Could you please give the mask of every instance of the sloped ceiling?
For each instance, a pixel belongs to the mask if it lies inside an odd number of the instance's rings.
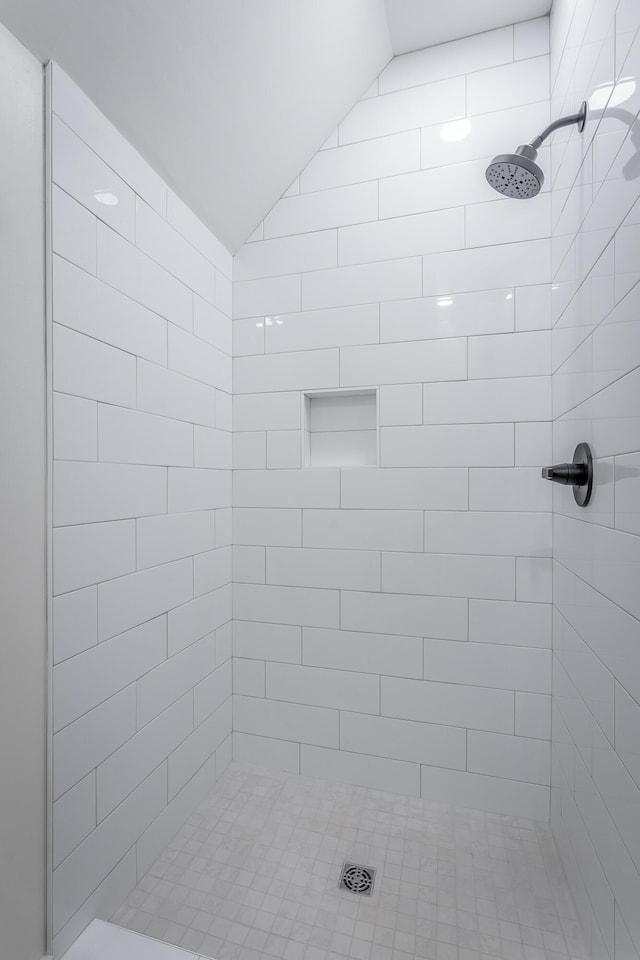
[[[0,19],[42,62],[55,59],[231,251],[238,249],[393,55],[548,12],[551,0],[385,0],[332,0],[0,0]]]
[[[0,0],[0,19],[42,62],[55,59],[233,253],[239,247],[392,56],[383,0]]]
[[[448,41],[545,15],[550,11],[552,0],[438,0],[386,0],[393,54],[398,55]]]

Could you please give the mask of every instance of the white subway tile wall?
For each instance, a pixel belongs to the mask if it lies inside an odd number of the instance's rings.
[[[553,117],[572,111],[587,98],[591,112],[583,136],[563,131],[551,143],[553,273],[551,299],[554,412],[553,432],[554,460],[570,460],[576,442],[589,441],[595,458],[595,489],[592,503],[585,510],[577,507],[568,491],[554,491],[552,791],[551,822],[591,955],[616,960],[640,958],[640,851],[637,813],[640,809],[640,610],[637,596],[640,579],[640,456],[638,354],[640,340],[639,281],[640,168],[638,158],[640,47],[640,6],[633,0],[555,0],[551,16],[551,100]],[[520,724],[526,718],[521,703]]]
[[[284,769],[474,806],[547,819],[549,808],[551,653],[551,493],[540,480],[539,467],[551,457],[550,192],[522,207],[497,197],[483,179],[488,159],[529,137],[548,122],[548,20],[542,19],[395,58],[234,259],[234,757]],[[351,466],[347,448],[339,467],[302,467],[304,392],[377,389],[381,466]],[[458,140],[460,118],[468,118],[468,136]],[[344,445],[348,448],[350,423],[343,421]]]
[[[52,107],[53,531],[53,945],[59,956],[95,914],[110,914],[227,766],[231,751],[231,373],[231,256],[134,151],[60,69],[52,67]],[[252,696],[257,690],[251,674],[242,680]]]
[[[52,70],[53,687],[53,915],[56,953],[61,953],[94,914],[116,908],[230,761],[235,759],[512,815],[546,819],[549,813],[590,951],[609,960],[640,960],[640,810],[639,393],[640,183],[638,158],[640,17],[637,0],[555,0],[551,20],[536,20],[393,59],[232,261],[230,255],[57,67]],[[379,467],[303,467],[304,393],[340,389],[378,391]],[[524,206],[498,197],[483,180],[486,162],[590,97],[591,113],[584,135],[563,129],[540,154],[547,178],[542,193]],[[596,493],[587,511],[538,478],[541,464],[568,459],[579,440],[590,440],[596,457]]]

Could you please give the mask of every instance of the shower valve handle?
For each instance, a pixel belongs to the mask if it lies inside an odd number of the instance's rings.
[[[542,468],[542,477],[557,483],[582,486],[586,482],[587,476],[587,472],[585,464],[563,463],[548,467]]]
[[[593,485],[593,471],[592,454],[587,443],[579,443],[574,452],[573,462],[558,464],[542,468],[542,478],[558,483],[572,486],[575,500],[578,505],[586,507],[591,497]]]

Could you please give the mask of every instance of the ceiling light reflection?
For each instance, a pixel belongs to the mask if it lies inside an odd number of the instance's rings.
[[[448,142],[454,142],[459,141],[467,137],[471,131],[472,125],[468,119],[459,119],[444,124],[441,130],[441,138]]]
[[[596,87],[593,93],[589,98],[588,102],[590,110],[602,110],[608,107],[614,107],[628,100],[636,92],[636,82],[634,77],[623,77],[615,84],[611,82],[601,84]]]
[[[117,196],[112,192],[104,190],[99,190],[94,193],[95,200],[105,205],[110,206],[118,205],[119,201]]]

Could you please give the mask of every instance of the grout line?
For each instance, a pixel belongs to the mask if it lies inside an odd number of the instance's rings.
[[[537,231],[530,237],[493,241],[479,244],[444,246],[434,251],[428,250],[401,256],[385,255],[369,260],[358,260],[352,263],[345,263],[334,266],[308,266],[302,269],[273,268],[263,275],[249,276],[242,280],[234,281],[239,284],[267,283],[277,279],[295,280],[302,277],[339,270],[347,271],[357,267],[395,263],[420,257],[437,256],[444,254],[460,254],[469,251],[538,243],[550,240],[548,228],[541,232]],[[414,208],[408,213],[398,213],[375,220],[365,220],[338,228],[313,229],[285,235],[263,242],[268,244],[280,240],[294,240],[307,236],[313,237],[339,229],[343,231],[354,230],[367,226],[374,230],[378,226],[420,218],[431,218],[435,219],[444,214],[470,207],[493,207],[506,201],[500,199],[466,200],[454,206],[438,206],[425,209]],[[236,317],[234,322],[245,319],[252,319],[259,315],[254,313],[247,316]],[[299,312],[304,308],[300,306],[291,312]],[[481,162],[485,165],[492,157],[488,157]],[[545,280],[537,280],[536,284],[543,284]],[[287,313],[281,309],[273,312]],[[545,191],[541,196],[548,196]],[[520,284],[527,286],[535,284]]]
[[[433,763],[426,763],[422,761],[404,760],[378,753],[369,753],[358,750],[345,751],[342,747],[331,746],[301,740],[291,740],[285,737],[271,737],[265,734],[239,730],[232,731],[244,736],[298,745],[331,752],[337,755],[348,753],[355,756],[388,761],[392,764],[408,765],[452,772],[468,772],[474,775],[486,777],[503,782],[524,784],[534,787],[549,787],[549,783],[542,783],[532,780],[526,780],[501,776],[485,772],[462,770],[457,766],[450,767]],[[493,734],[497,737],[511,737],[513,734],[475,728],[458,727],[466,736],[470,732]],[[517,738],[519,739],[538,740],[542,743],[549,742],[545,739],[535,738]],[[421,723],[420,721],[400,720],[409,723]],[[365,714],[373,719],[378,717],[374,714]],[[401,718],[389,717],[383,719],[397,720]],[[341,781],[337,781],[344,786],[350,786]],[[509,816],[507,813],[499,816]],[[351,713],[356,711],[342,711]],[[468,761],[465,755],[465,763]]]

